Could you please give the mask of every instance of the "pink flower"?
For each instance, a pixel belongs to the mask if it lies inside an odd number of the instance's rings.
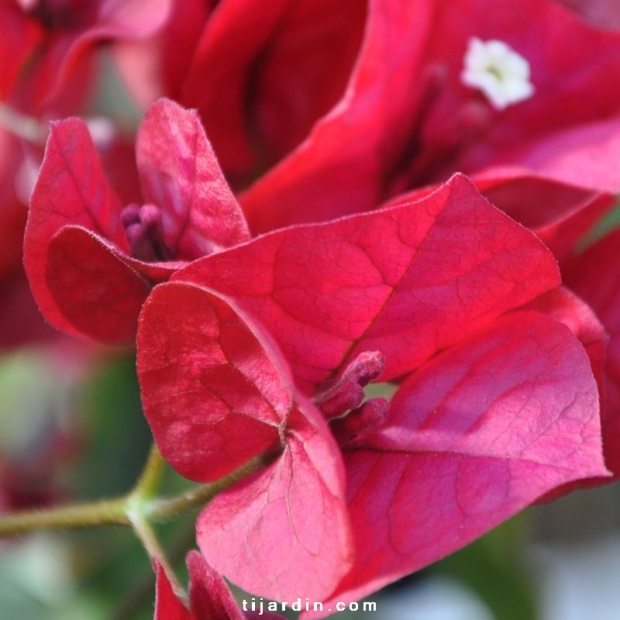
[[[210,565],[248,591],[275,599],[297,598],[350,600],[368,593],[463,546],[551,490],[581,478],[607,475],[601,456],[598,392],[592,369],[600,376],[604,335],[592,313],[575,297],[558,289],[559,276],[553,255],[531,234],[488,204],[464,177],[457,176],[420,201],[324,224],[285,228],[196,261],[153,290],[142,311],[138,335],[138,369],[145,412],[163,456],[184,476],[201,482],[217,479],[259,454],[270,455],[275,462],[217,496],[198,518],[198,545]],[[390,404],[380,397],[364,401],[363,386],[370,381],[396,382],[397,391]]]
[[[618,139],[618,94],[612,83],[620,64],[620,34],[594,28],[551,0],[527,0],[517,6],[507,0],[494,0],[492,10],[481,0],[459,0],[449,5],[435,0],[349,1],[345,4],[278,1],[269,5],[269,10],[253,11],[246,0],[227,0],[208,10],[200,3],[182,3],[157,40],[142,48],[142,58],[155,65],[147,72],[136,60],[136,46],[117,49],[128,82],[145,102],[163,93],[198,109],[224,170],[236,189],[255,181],[240,197],[252,231],[259,233],[294,223],[317,221],[371,209],[405,190],[442,181],[458,170],[502,186],[503,195],[526,195],[545,205],[551,191],[553,204],[541,215],[538,206],[516,210],[526,225],[549,226],[573,216],[577,204],[570,200],[563,206],[564,193],[616,191],[620,185],[614,162]],[[463,80],[471,40],[487,44],[494,41],[527,68],[527,97],[501,108],[482,89]],[[508,212],[516,201],[508,200]]]
[[[323,117],[316,122],[304,141],[274,168],[255,182],[240,198],[252,230],[259,232],[298,222],[316,221],[370,209],[407,190],[443,181],[456,170],[484,180],[482,188],[495,178],[505,187],[504,196],[525,194],[536,200],[536,206],[521,206],[517,213],[527,226],[532,222],[546,226],[563,219],[575,209],[571,200],[562,211],[561,194],[576,190],[616,192],[620,187],[616,162],[620,139],[619,95],[612,78],[620,71],[620,33],[602,31],[587,24],[553,1],[527,0],[517,5],[506,0],[495,0],[490,11],[488,1],[462,0],[448,4],[431,0],[403,1],[369,2],[363,44],[341,100]],[[527,66],[531,88],[526,98],[500,110],[482,89],[465,83],[463,75],[471,39],[500,42]],[[539,213],[552,189],[555,208]],[[497,206],[504,208],[496,193]]]
[[[153,106],[143,121],[137,136],[136,157],[143,197],[142,202],[123,205],[107,180],[85,123],[77,119],[59,121],[53,125],[42,165],[31,200],[24,247],[24,262],[33,293],[46,319],[60,329],[72,334],[82,334],[106,343],[130,342],[134,338],[138,313],[152,286],[167,279],[175,270],[192,260],[247,239],[249,235],[240,207],[223,179],[214,155],[195,114],[184,110],[170,101],[162,100]]]

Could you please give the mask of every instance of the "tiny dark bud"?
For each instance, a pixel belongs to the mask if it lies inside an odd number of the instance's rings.
[[[161,212],[159,208],[154,205],[148,204],[141,206],[131,204],[124,208],[121,214],[121,221],[124,227],[131,250],[131,254],[134,258],[148,262],[154,262],[170,260],[172,253],[165,243]]]

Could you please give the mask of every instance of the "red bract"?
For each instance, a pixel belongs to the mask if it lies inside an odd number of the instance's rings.
[[[82,334],[107,343],[127,342],[133,340],[139,310],[154,283],[163,281],[186,262],[245,240],[249,236],[241,210],[223,179],[217,162],[196,115],[164,99],[153,106],[143,121],[137,136],[136,155],[144,203],[123,206],[109,185],[85,123],[75,118],[53,124],[40,173],[32,196],[25,238],[24,262],[34,295],[46,319],[57,327],[72,334]]]
[[[274,463],[223,492],[205,508],[198,521],[198,543],[208,563],[247,590],[272,598],[358,597],[457,549],[556,487],[580,478],[608,475],[602,461],[597,389],[588,358],[575,333],[588,342],[596,365],[595,329],[580,316],[581,303],[559,293],[544,302],[533,301],[560,283],[553,255],[529,232],[489,205],[466,179],[456,176],[434,193],[414,203],[318,225],[286,228],[192,263],[153,291],[141,314],[138,336],[138,368],[145,412],[163,455],[186,477],[210,481],[257,454],[280,452]],[[372,399],[364,403],[363,387],[369,380],[400,380],[395,400]],[[346,493],[342,474],[343,456],[347,480]]]
[[[187,564],[189,571],[189,609],[176,595],[164,570],[159,563],[155,562],[155,569],[157,577],[156,586],[156,602],[154,620],[244,620],[248,618],[261,618],[265,620],[281,620],[282,616],[266,612],[260,614],[249,611],[245,613],[239,607],[221,576],[209,566],[197,552],[193,551],[187,555]]]
[[[345,452],[349,505],[356,542],[357,560],[354,570],[349,573],[332,596],[337,600],[356,599],[457,549],[518,511],[543,493],[577,477],[607,474],[600,453],[600,433],[596,385],[590,374],[588,358],[567,329],[544,315],[520,312],[503,319],[419,368],[400,388],[391,404],[389,421],[379,431]]]
[[[3,25],[3,35],[0,44],[0,63],[2,67],[0,83],[0,98],[5,99],[11,96],[17,103],[37,112],[79,75],[80,85],[73,81],[70,87],[73,97],[82,98],[86,91],[84,81],[90,78],[89,54],[95,43],[118,39],[139,39],[153,34],[164,22],[168,14],[169,0],[47,0],[1,0],[0,5],[0,20]]]
[[[342,96],[360,44],[366,9],[364,0],[345,0],[335,4],[329,0],[280,0],[270,3],[257,13],[251,0],[222,2],[205,26],[191,64],[179,93],[179,99],[186,106],[197,107],[224,168],[232,179],[245,184],[285,155],[306,137],[314,125]]]
[[[217,568],[227,574],[234,573],[238,583],[253,586],[267,597],[289,599],[297,597],[296,591],[319,601],[346,572],[350,565],[350,542],[344,495],[344,473],[335,443],[316,406],[296,392],[282,356],[270,344],[264,331],[239,315],[229,303],[210,292],[181,282],[155,289],[149,298],[139,337],[140,367],[144,404],[162,452],[182,474],[195,480],[206,481],[220,478],[262,451],[284,449],[277,463],[244,481],[234,493],[222,495],[211,504],[212,511],[200,523],[219,529],[213,549],[218,549]],[[170,320],[176,322],[177,337],[170,338]],[[160,407],[163,401],[169,402],[170,407]]]
[[[598,221],[615,206],[617,200],[615,194],[589,190],[570,184],[558,182],[519,167],[495,167],[475,176],[476,188],[489,200],[514,219],[534,232],[554,254],[560,262],[573,257],[585,233],[591,230]],[[435,186],[430,185],[400,195],[385,206],[392,206],[420,198],[434,191]]]
[[[161,67],[131,72],[128,81],[147,90],[142,76],[160,75],[166,93],[187,105],[197,106],[226,173],[237,189],[254,177],[256,181],[240,198],[252,230],[258,233],[295,223],[328,220],[336,216],[368,210],[407,189],[437,183],[456,171],[470,172],[488,197],[517,220],[560,243],[561,252],[573,251],[570,236],[584,230],[614,203],[611,194],[595,195],[600,190],[616,192],[620,183],[614,162],[619,143],[618,96],[608,80],[620,70],[620,34],[595,29],[552,0],[529,0],[516,6],[506,0],[494,0],[492,11],[482,0],[459,0],[448,5],[437,0],[394,0],[330,4],[275,2],[258,14],[242,0],[226,0],[213,7],[188,2],[174,16],[159,39]],[[461,76],[470,39],[503,41],[530,66],[534,91],[528,99],[500,110],[477,88],[465,85]],[[181,47],[181,61],[165,51]],[[502,19],[508,11],[514,19]]]

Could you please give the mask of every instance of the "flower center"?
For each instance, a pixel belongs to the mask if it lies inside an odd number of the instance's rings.
[[[483,41],[477,38],[471,38],[464,58],[464,67],[460,78],[465,85],[481,90],[495,109],[502,110],[508,106],[526,100],[534,94],[534,87],[530,79],[530,66],[526,59],[517,53],[504,42],[496,40]]]
[[[163,229],[161,212],[159,208],[151,204],[142,205],[130,204],[121,211],[121,221],[124,227],[131,250],[131,254],[134,258],[148,262],[166,261],[172,259],[172,253],[165,242]]]
[[[360,353],[343,371],[341,376],[325,385],[312,399],[319,406],[327,419],[335,418],[342,415],[348,411],[360,406],[364,398],[364,392],[363,387],[380,375],[384,367],[384,359],[382,354],[377,351]]]
[[[387,419],[389,404],[385,398],[372,398],[365,400],[364,386],[376,378],[384,371],[384,356],[378,351],[360,353],[344,370],[339,378],[326,385],[313,399],[329,422],[334,436],[341,448],[352,448],[363,442],[364,438]]]

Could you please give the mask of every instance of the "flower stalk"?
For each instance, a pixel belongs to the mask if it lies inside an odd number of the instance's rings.
[[[200,507],[239,480],[264,467],[274,460],[275,454],[267,452],[252,459],[230,474],[212,483],[200,485],[181,494],[165,498],[157,498],[156,496],[166,464],[154,444],[141,474],[134,488],[129,494],[116,498],[93,502],[45,509],[31,510],[0,516],[0,537],[16,536],[39,530],[62,530],[109,526],[131,526],[144,545],[150,557],[156,557],[164,566],[163,555],[153,545],[154,535],[151,529],[151,523],[167,521]]]

